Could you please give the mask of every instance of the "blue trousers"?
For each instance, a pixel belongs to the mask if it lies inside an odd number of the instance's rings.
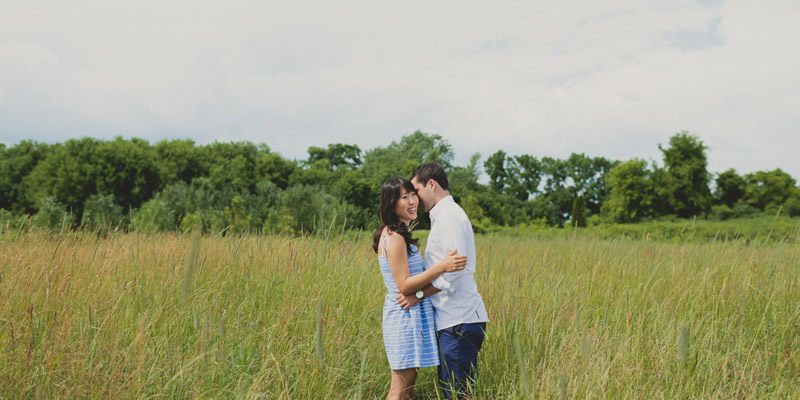
[[[477,370],[478,354],[485,336],[486,322],[481,323],[475,323],[461,324],[437,331],[440,357],[439,374],[439,384],[446,398],[457,398],[470,394],[475,386]]]

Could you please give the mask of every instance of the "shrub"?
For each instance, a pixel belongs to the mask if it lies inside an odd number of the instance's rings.
[[[185,232],[196,229],[202,229],[203,225],[203,219],[201,215],[195,214],[190,213],[183,217],[180,223],[180,228],[182,232]]]
[[[48,196],[40,199],[37,203],[38,210],[32,219],[33,225],[40,228],[45,229],[59,230],[73,226],[75,219],[71,211],[67,210],[66,206],[61,203],[53,196]]]
[[[712,206],[712,218],[720,220],[725,220],[730,218],[734,215],[734,211],[731,208],[724,204],[720,204]]]
[[[760,211],[754,207],[742,201],[738,201],[740,202],[735,203],[732,210],[733,212],[731,216],[733,218],[743,218],[756,216],[760,214]]]
[[[255,218],[248,212],[245,200],[239,196],[235,196],[231,199],[230,206],[225,208],[224,212],[230,232],[243,232],[252,229],[254,226]]]
[[[162,231],[174,230],[177,226],[176,221],[176,216],[172,208],[160,195],[156,195],[153,199],[149,200],[143,204],[141,208],[135,213],[131,222],[131,228],[136,230],[149,231],[157,230]]]
[[[84,211],[81,223],[83,227],[93,230],[99,227],[103,226],[105,230],[111,229],[117,226],[123,225],[123,219],[124,217],[122,207],[116,204],[114,200],[114,196],[110,194],[108,195],[95,194],[90,196],[84,204]]]
[[[284,208],[294,222],[294,227],[295,232],[303,232],[308,233],[326,229],[334,217],[339,221],[343,221],[343,217],[348,214],[343,201],[335,196],[325,191],[322,187],[306,185],[296,185],[288,188],[284,191],[282,200]]]

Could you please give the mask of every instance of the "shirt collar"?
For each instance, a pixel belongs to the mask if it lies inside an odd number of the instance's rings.
[[[441,212],[444,208],[447,208],[449,204],[453,204],[454,202],[452,195],[448,195],[435,204],[433,208],[430,211],[430,216],[431,220],[435,219]]]

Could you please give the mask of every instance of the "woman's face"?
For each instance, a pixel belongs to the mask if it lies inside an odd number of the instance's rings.
[[[407,224],[411,221],[417,219],[417,206],[419,202],[415,191],[408,191],[402,187],[400,188],[401,194],[395,206],[394,210],[399,219]]]

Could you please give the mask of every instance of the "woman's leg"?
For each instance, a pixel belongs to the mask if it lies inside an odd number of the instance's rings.
[[[391,370],[391,385],[390,390],[387,396],[387,400],[406,400],[410,399],[411,394],[417,375],[417,368],[409,368],[411,369],[395,370]]]

